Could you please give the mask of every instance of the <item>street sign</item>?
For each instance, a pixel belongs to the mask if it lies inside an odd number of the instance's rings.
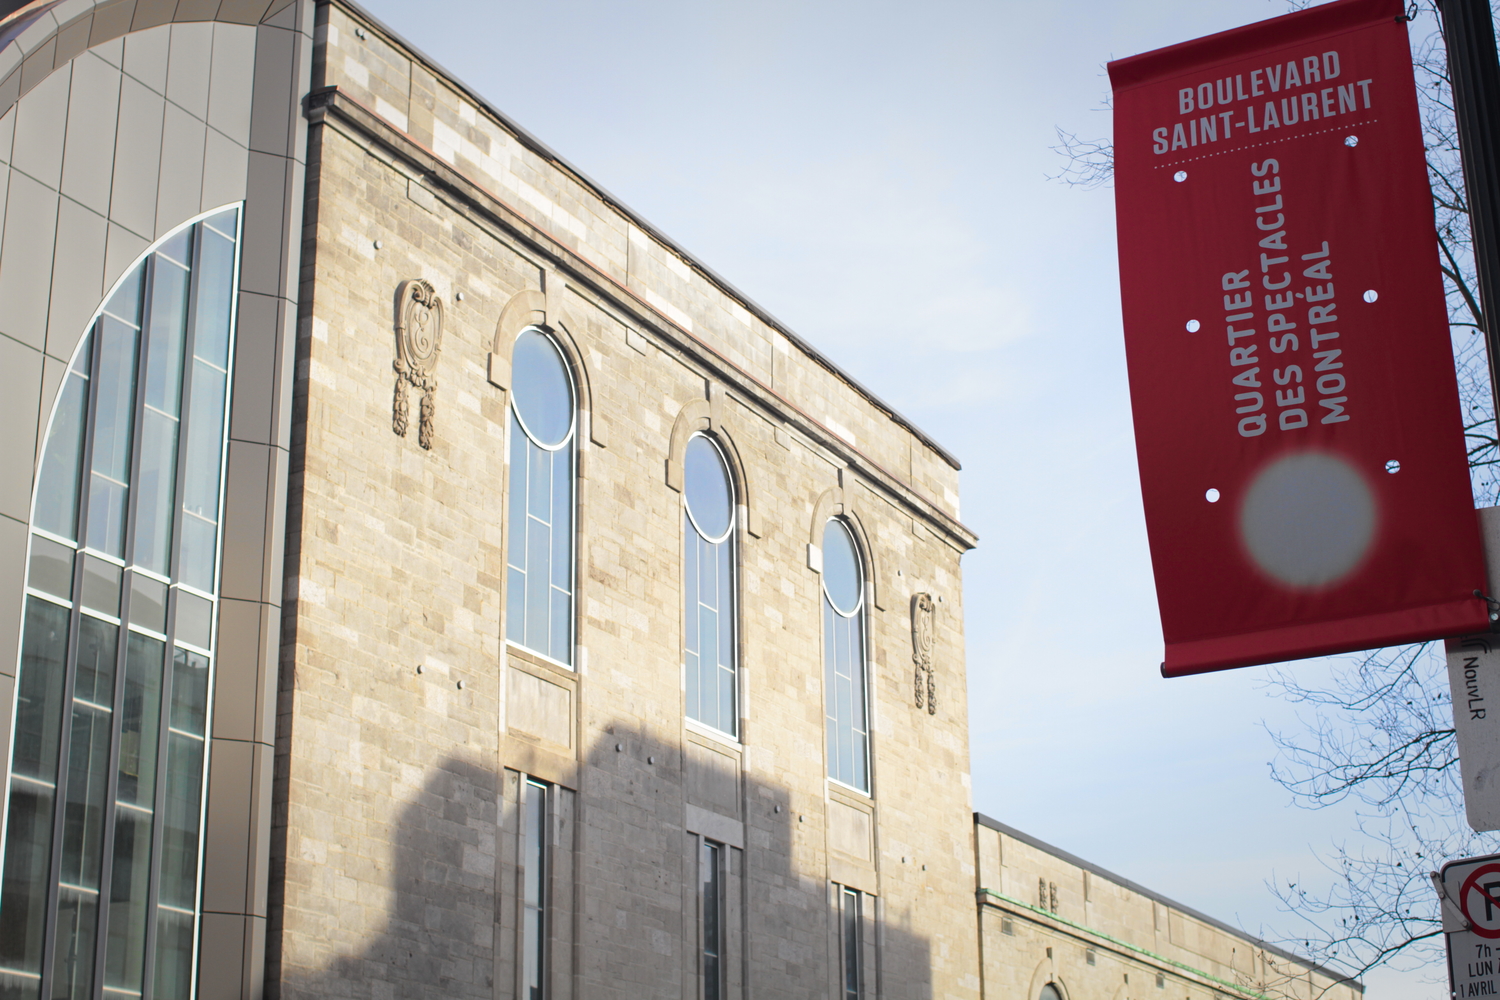
[[[1500,633],[1485,633],[1446,640],[1446,649],[1452,707],[1467,819],[1474,831],[1500,830]]]
[[[1433,879],[1442,901],[1442,918],[1449,960],[1450,988],[1454,998],[1490,997],[1500,995],[1500,977],[1497,973],[1497,964],[1500,960],[1500,855],[1449,861]]]

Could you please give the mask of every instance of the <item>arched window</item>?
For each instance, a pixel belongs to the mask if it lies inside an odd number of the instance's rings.
[[[1053,983],[1045,984],[1039,994],[1038,1000],[1063,1000],[1061,993]]]
[[[699,433],[690,438],[684,455],[685,627],[687,717],[737,737],[736,664],[737,660],[734,538],[735,516],[734,494],[728,468],[720,449],[709,437]]]
[[[210,681],[214,652],[227,405],[237,267],[239,210],[235,207],[181,228],[154,246],[124,277],[83,338],[59,390],[36,485],[8,795],[9,809],[0,897],[0,993],[23,1000],[144,997],[181,1000],[190,996],[198,918],[200,840]]]
[[[864,584],[859,552],[849,529],[840,519],[831,519],[825,527],[822,548],[822,572],[828,772],[830,777],[854,788],[869,793],[869,736],[865,663]]]
[[[507,604],[507,639],[568,666],[572,664],[574,501],[576,406],[572,381],[560,350],[548,335],[532,326],[519,334],[512,353]]]

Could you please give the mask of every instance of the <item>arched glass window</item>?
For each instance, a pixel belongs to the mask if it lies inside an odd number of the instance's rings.
[[[573,385],[560,350],[546,334],[534,327],[522,331],[514,346],[512,358],[507,604],[507,639],[564,664],[572,664],[574,498],[576,409]]]
[[[831,778],[865,792],[869,792],[869,736],[865,661],[864,584],[857,547],[848,527],[839,519],[831,519],[825,528],[822,547],[823,566],[822,573],[828,773]]]
[[[191,995],[197,936],[204,767],[217,600],[219,535],[240,213],[236,207],[184,226],[154,246],[124,277],[83,338],[59,390],[34,495],[0,899],[0,995],[18,1000],[88,1000],[93,997],[185,1000]]]
[[[1056,986],[1051,983],[1044,985],[1039,995],[1038,1000],[1064,1000]]]
[[[684,455],[685,627],[687,717],[737,737],[735,568],[734,561],[734,496],[727,465],[716,443],[699,433],[690,438]]]

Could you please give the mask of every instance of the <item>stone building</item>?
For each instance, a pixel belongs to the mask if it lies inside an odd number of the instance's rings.
[[[304,0],[36,0],[0,21],[0,360],[10,376],[4,449],[16,474],[0,483],[0,649],[0,718],[8,748],[0,906],[0,997],[10,1000],[444,995],[482,997],[1022,997],[987,929],[986,830],[970,812],[959,558],[976,540],[958,518],[958,463],[935,442],[685,251],[353,4]]]
[[[1238,997],[1261,997],[1291,1000],[1354,1000],[1364,992],[1360,984],[1343,981],[1342,976],[1194,910],[986,816],[975,815],[982,995],[987,998],[1054,1000],[1089,997],[1122,1000],[1215,1000]]]

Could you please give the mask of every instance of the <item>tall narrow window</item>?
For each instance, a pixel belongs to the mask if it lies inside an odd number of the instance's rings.
[[[522,876],[522,989],[525,1000],[545,1000],[547,888],[547,872],[548,858],[547,843],[549,786],[529,779],[523,785]]]
[[[700,871],[701,943],[703,996],[704,1000],[721,1000],[723,979],[722,959],[723,951],[723,910],[722,845],[703,839],[700,849]]]
[[[199,909],[203,789],[218,580],[219,533],[240,214],[234,207],[183,227],[156,244],[124,277],[85,335],[63,381],[44,449],[34,497],[16,714],[7,792],[9,812],[0,889],[0,996],[10,1000],[136,1000],[187,1000],[192,996]]]
[[[717,445],[701,433],[689,439],[684,459],[685,621],[685,656],[688,717],[733,736],[737,736],[734,532],[734,499],[727,465]]]
[[[840,887],[840,931],[842,956],[841,971],[843,1000],[858,1000],[863,995],[862,984],[863,945],[862,936],[862,895],[859,891],[845,887]]]
[[[527,328],[517,337],[512,358],[507,603],[507,637],[515,643],[569,666],[572,662],[574,493],[576,410],[573,386],[561,353],[551,339],[538,328]]]
[[[823,568],[822,573],[828,773],[831,778],[864,792],[869,792],[867,697],[865,675],[864,587],[858,552],[849,530],[839,519],[829,520],[823,535]]]

